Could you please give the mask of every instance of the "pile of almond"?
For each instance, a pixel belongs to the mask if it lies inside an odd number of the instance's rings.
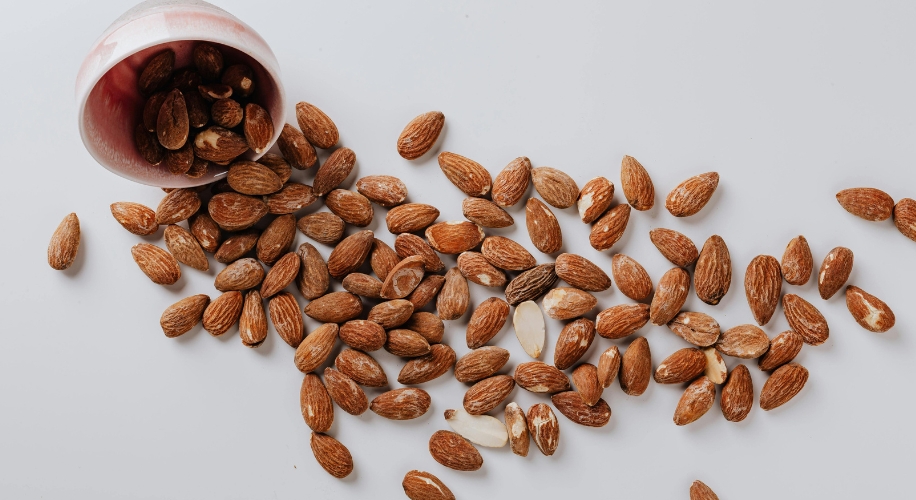
[[[534,168],[525,156],[513,160],[494,177],[480,163],[448,151],[437,155],[444,176],[467,196],[462,205],[465,221],[438,222],[439,209],[427,204],[407,202],[407,186],[394,176],[370,175],[356,180],[356,191],[339,188],[355,168],[356,154],[346,147],[336,148],[317,170],[311,186],[291,181],[292,168],[309,168],[317,162],[314,148],[333,149],[340,138],[334,122],[313,104],[297,104],[298,128],[287,123],[278,144],[281,155],[266,154],[258,161],[232,161],[226,178],[202,188],[169,190],[156,210],[129,201],[111,204],[112,215],[127,230],[138,235],[153,235],[164,225],[165,248],[141,242],[131,250],[138,267],[155,283],[169,286],[180,278],[183,266],[207,271],[211,256],[224,266],[213,283],[220,296],[193,295],[167,307],[160,322],[166,337],[178,337],[200,324],[213,335],[223,335],[237,325],[242,344],[257,348],[268,336],[268,320],[289,346],[295,366],[305,374],[300,393],[302,416],[312,431],[311,447],[318,463],[339,479],[351,473],[354,464],[348,449],[330,434],[336,407],[355,416],[369,410],[387,419],[412,420],[428,412],[432,396],[418,386],[450,373],[469,386],[461,404],[444,412],[445,428],[431,434],[428,451],[442,466],[461,471],[478,470],[484,461],[477,447],[509,447],[516,455],[527,456],[531,441],[543,455],[552,455],[560,444],[560,423],[555,410],[572,423],[600,428],[608,423],[612,410],[601,394],[617,379],[626,395],[642,396],[651,381],[685,386],[672,418],[678,426],[696,421],[713,407],[719,385],[721,413],[728,421],[743,421],[754,406],[755,393],[747,366],[739,363],[730,372],[724,358],[754,359],[770,376],[759,392],[759,406],[765,411],[784,405],[804,388],[809,370],[792,361],[805,344],[817,346],[828,340],[828,322],[812,303],[782,287],[802,285],[810,279],[815,261],[803,236],[790,241],[781,259],[762,254],[749,262],[743,284],[754,323],[722,327],[709,313],[682,310],[691,288],[704,303],[714,307],[731,290],[732,261],[724,238],[712,234],[699,249],[687,236],[672,229],[654,228],[648,238],[673,265],[655,281],[636,259],[617,251],[604,267],[576,254],[562,253],[563,235],[554,211],[574,207],[590,229],[590,246],[600,251],[612,249],[625,232],[633,210],[646,211],[655,204],[655,188],[647,171],[634,157],[623,157],[620,183],[627,203],[613,204],[614,184],[603,176],[587,181],[582,188],[568,174],[550,167]],[[916,234],[916,201],[904,200],[896,205],[878,190],[856,189],[838,194],[841,204],[856,215],[878,221],[894,213],[899,228],[911,238]],[[703,209],[718,186],[719,175],[712,171],[691,177],[670,190],[664,206],[675,217],[690,217]],[[444,124],[444,114],[431,111],[412,120],[397,139],[397,151],[406,159],[418,159],[432,149]],[[845,287],[848,311],[863,328],[880,333],[894,326],[894,314],[884,302],[854,286]],[[853,251],[838,246],[825,257],[816,277],[820,296],[827,301],[844,287],[853,265]],[[77,252],[80,225],[71,214],[56,232],[48,253],[52,268],[66,268]],[[664,326],[687,343],[654,366],[646,336],[634,336],[648,323]],[[455,498],[446,486],[429,472],[409,471],[402,482],[405,493],[412,499]],[[524,202],[527,232],[540,260],[516,241],[486,231],[515,224],[505,208]],[[489,344],[510,319],[521,347],[532,358],[506,371],[509,351]],[[460,358],[447,343],[446,323],[471,314],[464,338],[470,352]],[[390,388],[388,376],[370,353],[383,349],[408,360],[396,377],[400,388]],[[556,337],[552,363],[539,360],[547,342],[545,316],[567,322]],[[383,207],[388,231],[396,236],[392,248],[365,228]],[[631,301],[600,310],[594,293],[609,289],[613,283]],[[791,329],[770,338],[764,330],[780,301]],[[509,398],[516,386],[546,398],[525,410]],[[631,338],[622,352],[615,343],[583,361],[597,335],[612,340]],[[297,229],[315,242],[333,247],[326,261],[311,242],[291,248]],[[492,288],[493,297],[471,305],[470,286]],[[691,488],[691,498],[714,499],[716,495],[699,480]],[[297,217],[297,211],[318,202],[330,210]],[[305,335],[302,313],[323,325]],[[389,388],[370,400],[363,388]],[[456,256],[456,265],[447,269],[442,256]],[[329,363],[339,340],[347,346]],[[332,281],[340,281],[344,291],[330,291]],[[528,197],[530,183],[541,198]]]

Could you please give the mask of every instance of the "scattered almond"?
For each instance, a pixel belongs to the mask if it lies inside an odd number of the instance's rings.
[[[719,181],[719,175],[715,172],[708,172],[690,178],[682,182],[669,193],[666,199],[666,207],[670,213],[676,217],[685,217],[694,215],[700,211],[709,201],[716,189]]]
[[[916,200],[908,198],[903,198],[894,206],[893,215],[894,224],[901,233],[912,240],[916,241]]]
[[[268,213],[275,214],[291,214],[315,202],[317,198],[310,186],[294,182],[288,182],[280,190],[272,194],[265,196],[264,200],[268,208]]]
[[[290,292],[281,292],[271,297],[268,303],[268,309],[270,320],[280,337],[289,345],[294,348],[298,347],[303,338],[304,330],[304,325],[301,310],[295,297]]]
[[[523,271],[531,268],[536,265],[536,260],[525,248],[516,242],[508,238],[500,236],[489,236],[484,239],[481,248],[482,255],[494,266],[501,269],[513,271]]]
[[[320,297],[326,293],[329,287],[330,278],[327,265],[322,257],[315,247],[308,243],[302,243],[297,251],[300,261],[300,270],[296,280],[296,285],[303,297],[309,300],[313,300]]]
[[[387,335],[384,329],[377,323],[367,320],[355,319],[347,322],[340,326],[339,335],[342,342],[351,347],[363,351],[374,351],[382,348],[387,340]]]
[[[462,156],[449,152],[441,152],[438,157],[438,161],[441,169],[448,179],[457,187],[467,195],[481,197],[486,195],[490,192],[492,181],[489,172],[482,166],[478,163]]]
[[[281,152],[283,157],[287,160],[291,167],[301,170],[309,168],[317,162],[316,152],[301,131],[300,131],[288,123],[285,124],[277,141],[277,145]]]
[[[370,409],[380,416],[393,420],[408,420],[418,418],[427,412],[431,404],[431,398],[427,392],[418,388],[401,388],[385,392],[373,399],[370,405]]]
[[[678,384],[692,381],[705,372],[707,367],[707,359],[705,354],[698,348],[684,348],[676,351],[660,363],[656,369],[654,379],[656,383],[665,384]]]
[[[618,339],[626,337],[633,334],[645,325],[650,320],[650,306],[646,304],[621,304],[604,310],[598,313],[596,320],[596,332],[603,337],[610,339]]]
[[[781,263],[781,270],[786,282],[792,285],[803,285],[807,283],[810,278],[813,268],[813,258],[807,241],[804,237],[800,235],[790,241],[783,255]]]
[[[402,181],[396,177],[387,175],[370,175],[359,179],[356,183],[357,191],[371,201],[383,207],[390,208],[402,204],[406,198],[408,193],[406,185]]]
[[[340,372],[327,366],[324,371],[326,388],[329,395],[334,402],[342,409],[348,413],[354,415],[360,415],[368,409],[369,404],[368,399],[365,393],[352,379]]]
[[[653,207],[655,193],[654,186],[648,173],[645,169],[634,157],[624,155],[621,165],[621,185],[624,195],[629,203],[634,209],[642,211],[648,210]]]
[[[754,359],[763,355],[769,348],[769,339],[764,331],[755,325],[746,324],[736,326],[722,332],[718,340],[715,345],[716,349],[724,354],[735,357],[745,359]]]
[[[490,201],[482,198],[468,197],[462,203],[462,211],[464,216],[470,221],[482,227],[491,228],[501,228],[510,226],[514,224],[514,219],[502,208]]]
[[[886,192],[873,188],[852,188],[840,191],[836,196],[837,200],[843,208],[855,216],[871,221],[884,221],[891,217],[894,207],[894,201]]]
[[[703,352],[706,359],[706,367],[704,373],[713,383],[718,385],[724,383],[728,375],[727,365],[725,363],[720,353],[713,347],[707,347],[702,349]]]
[[[438,254],[430,247],[428,243],[417,235],[404,233],[406,234],[399,234],[395,240],[394,249],[399,257],[404,258],[414,255],[418,255],[423,257],[425,270],[432,273],[439,272],[446,268]]]
[[[237,290],[241,291],[250,289],[255,287],[261,283],[265,274],[262,267],[255,259],[249,258],[244,258],[236,261],[225,268],[216,276],[214,285],[217,290],[224,292],[226,291]]]
[[[555,415],[549,406],[543,403],[538,403],[529,408],[527,415],[528,430],[531,438],[537,446],[540,451],[546,456],[552,456],[557,448],[559,443],[560,431],[558,422]]]
[[[589,293],[575,288],[567,287],[559,287],[550,290],[544,297],[543,302],[544,311],[553,319],[562,320],[571,319],[582,315],[594,308],[598,300]]]
[[[549,167],[541,167],[531,170],[532,181],[538,193],[549,204],[557,208],[564,209],[570,207],[575,203],[579,193],[579,189],[574,180],[567,174],[559,170]]]
[[[52,237],[48,247],[48,262],[51,267],[56,270],[64,270],[69,268],[75,260],[78,251],[80,240],[80,231],[79,220],[75,213],[69,213],[61,222],[56,229]],[[155,279],[168,279],[168,277],[159,275],[155,278],[149,274],[137,258],[137,254],[133,252],[136,261],[141,268],[153,281],[158,283]],[[178,276],[167,285],[175,282],[180,276],[180,271],[178,271]],[[177,262],[174,267],[177,269]],[[145,254],[151,252],[142,252]]]
[[[604,177],[596,177],[586,183],[578,195],[577,200],[577,209],[583,223],[589,224],[595,221],[608,210],[613,199],[614,189],[614,184]]]
[[[301,130],[310,143],[319,148],[326,149],[333,147],[339,140],[339,133],[337,128],[333,121],[321,110],[317,107],[307,102],[300,102],[296,104],[296,117]]]
[[[651,279],[645,269],[636,261],[630,257],[624,254],[618,253],[612,257],[612,271],[619,290],[625,295],[633,300],[638,301],[646,300],[652,292],[653,287]]]
[[[818,287],[819,293],[822,299],[826,300],[832,297],[835,293],[841,289],[848,279],[853,267],[853,253],[850,249],[843,247],[836,247],[829,252],[825,258],[820,268],[818,275]]]
[[[306,336],[296,349],[294,360],[297,368],[304,373],[312,372],[322,365],[328,357],[336,342],[339,329],[338,325],[333,323],[323,324]],[[342,369],[338,364],[338,369],[347,373]]]
[[[482,286],[493,287],[504,287],[506,283],[506,277],[504,273],[493,266],[478,252],[467,251],[460,254],[457,260],[457,265],[463,276],[473,282]]]
[[[255,248],[259,234],[252,232],[235,234],[230,235],[219,247],[214,256],[215,260],[224,264],[229,264],[241,258]]]
[[[799,364],[792,362],[784,365],[774,371],[772,375],[766,381],[761,391],[760,398],[760,405],[761,409],[768,411],[783,405],[796,396],[802,389],[806,383],[808,378],[808,370]]]
[[[476,383],[466,392],[463,402],[464,409],[469,413],[473,415],[480,415],[488,412],[495,408],[511,393],[515,386],[515,381],[510,375],[496,375],[484,379]]]
[[[520,274],[511,281],[506,287],[505,294],[507,302],[511,305],[516,306],[523,302],[537,299],[547,292],[554,284],[557,279],[554,264],[542,264],[526,271]]]
[[[372,357],[362,352],[351,349],[344,349],[338,355],[335,360],[335,367],[340,371],[351,378],[358,384],[370,387],[385,387],[388,383],[387,378],[380,364]]]
[[[797,333],[791,330],[788,330],[781,333],[772,339],[770,343],[770,349],[762,356],[758,360],[758,365],[761,370],[768,371],[774,370],[780,366],[793,360],[801,350],[804,342],[802,337]]]
[[[554,353],[554,364],[559,370],[564,370],[570,367],[578,361],[588,350],[594,340],[595,332],[595,325],[592,321],[585,318],[580,318],[565,324],[559,336]]]
[[[155,213],[156,223],[160,225],[165,225],[174,224],[187,219],[197,212],[201,205],[201,201],[198,194],[194,190],[188,189],[176,189],[166,194],[166,195],[160,202]]]
[[[680,312],[668,325],[669,329],[674,333],[688,342],[699,347],[705,347],[710,346],[716,343],[720,336],[720,327],[717,321],[707,314],[698,312]]]
[[[169,251],[175,258],[179,262],[195,269],[206,272],[209,268],[209,262],[200,245],[194,236],[182,227],[173,224],[166,227],[164,234],[165,243]]]
[[[685,391],[679,401],[675,411],[674,418],[675,424],[681,426],[689,424],[695,421],[704,415],[712,406],[715,400],[715,386],[707,377],[703,376],[691,383]]]
[[[537,359],[543,350],[546,334],[546,329],[543,316],[540,309],[535,302],[529,300],[521,303],[517,304],[513,319],[513,326],[520,344],[527,354],[533,358]]]
[[[410,318],[414,311],[412,303],[404,299],[396,299],[379,303],[370,310],[368,314],[368,320],[376,322],[385,329],[389,329],[398,327],[402,325]]]
[[[205,308],[210,304],[210,297],[204,294],[199,294],[182,299],[168,307],[163,313],[160,319],[160,325],[166,337],[173,338],[180,336],[189,331],[202,320]]]
[[[724,416],[728,421],[735,422],[739,422],[745,419],[749,413],[753,405],[754,394],[752,381],[749,371],[745,365],[739,364],[731,373],[722,389],[720,404]]]
[[[795,294],[786,294],[783,298],[783,307],[785,316],[789,324],[790,328],[802,336],[804,342],[810,345],[819,345],[824,343],[827,339],[829,335],[829,328],[825,318],[812,304]]]
[[[248,347],[256,348],[266,339],[267,333],[267,320],[260,293],[256,290],[251,290],[246,294],[242,312],[239,322],[239,327],[241,342]]]
[[[327,207],[344,221],[358,227],[365,227],[370,224],[374,216],[374,212],[370,202],[367,198],[357,192],[343,189],[335,189],[326,195],[325,202]]]
[[[631,209],[629,205],[622,204],[614,207],[607,211],[592,227],[589,239],[591,246],[598,251],[602,251],[610,249],[616,243],[620,240],[624,233],[628,223]]]
[[[438,217],[440,213],[438,209],[430,205],[419,203],[408,203],[391,208],[386,215],[386,224],[388,229],[392,234],[409,233],[420,231],[425,229],[431,225]]]
[[[608,388],[618,374],[621,358],[618,347],[616,346],[611,346],[601,354],[597,367],[597,373],[599,384],[604,388]]]
[[[527,423],[527,419],[523,410],[514,402],[510,402],[505,406],[504,416],[511,450],[516,455],[524,457],[527,456],[530,441]]]
[[[330,212],[317,212],[315,213],[306,215],[299,219],[297,223],[298,229],[308,237],[320,243],[327,245],[333,245],[340,241],[343,236],[345,225],[344,221],[338,216]]]
[[[348,449],[342,444],[331,436],[313,431],[311,435],[310,446],[316,459],[319,463],[328,473],[337,478],[341,479],[347,476],[352,472],[353,466],[352,457]]]
[[[456,363],[456,353],[448,346],[441,344],[431,345],[429,354],[414,358],[407,362],[402,368],[398,377],[398,382],[405,385],[410,385],[426,383],[443,375]]]
[[[779,263],[773,256],[761,255],[754,258],[748,266],[745,276],[745,290],[748,303],[757,323],[762,326],[768,323],[778,304],[781,291],[782,277]]]
[[[650,319],[654,325],[664,325],[671,321],[680,311],[687,299],[690,285],[690,276],[685,270],[679,267],[675,267],[666,272],[661,278],[650,306]]]
[[[176,283],[181,276],[181,272],[177,261],[172,255],[159,247],[145,243],[139,243],[130,249],[134,260],[140,268],[154,283],[162,285],[170,285]],[[66,269],[72,262],[78,247],[78,228],[75,232],[71,227],[65,228],[61,235],[56,235],[52,240],[53,252],[49,250],[49,263],[56,269]],[[65,219],[64,223],[71,223]]]
[[[697,260],[699,253],[693,241],[685,235],[673,230],[662,228],[657,228],[650,231],[650,239],[663,256],[677,266],[682,267],[686,267],[693,263]]]
[[[464,471],[474,471],[480,469],[483,463],[483,459],[478,451],[471,443],[459,434],[448,431],[441,430],[434,432],[429,441],[429,451],[433,458],[442,465],[455,470]]]
[[[218,226],[207,213],[197,213],[191,220],[189,225],[191,234],[194,236],[204,251],[211,253],[215,253],[220,246],[221,234],[220,230]]]
[[[556,258],[555,267],[555,271],[558,277],[566,282],[573,287],[586,291],[593,292],[598,292],[606,290],[610,288],[612,283],[610,277],[601,269],[591,261],[578,255],[569,253],[563,253]]]
[[[383,283],[375,277],[366,274],[353,272],[347,275],[342,281],[342,285],[345,290],[356,295],[363,297],[375,299],[381,299],[381,291]]]
[[[316,374],[312,373],[306,373],[301,386],[300,397],[301,412],[306,424],[315,432],[327,432],[330,428],[333,422],[334,418],[333,406],[332,401],[324,385]]]
[[[500,347],[492,346],[484,346],[472,350],[460,358],[455,365],[455,376],[458,381],[466,383],[479,381],[494,374],[505,365],[510,356],[510,352]]]
[[[373,242],[373,246],[370,255],[370,266],[380,281],[384,281],[387,277],[388,273],[397,265],[401,258],[388,244],[376,238]]]
[[[455,500],[454,494],[435,476],[427,472],[412,470],[407,473],[402,482],[402,486],[407,497],[412,500]]]
[[[337,279],[341,279],[348,274],[357,270],[363,263],[368,256],[373,246],[374,240],[374,236],[372,230],[364,230],[353,234],[342,240],[332,251],[327,261],[328,270],[331,276]]]
[[[436,307],[439,317],[444,320],[456,320],[465,314],[469,305],[470,299],[469,291],[467,280],[456,266],[447,272],[445,276],[445,282],[437,298]]]
[[[230,167],[226,178],[230,186],[239,193],[247,195],[267,195],[278,191],[283,187],[283,183],[276,173],[268,167],[259,163],[248,161],[236,161]]]
[[[159,229],[159,225],[156,221],[156,215],[154,211],[142,204],[129,202],[119,202],[111,204],[110,209],[113,216],[125,229],[134,234],[143,236],[153,234]]]
[[[220,295],[207,306],[202,317],[202,327],[215,337],[228,331],[238,320],[242,310],[243,304],[243,297],[240,291],[230,291]]]
[[[611,415],[611,410],[604,399],[598,399],[596,403],[590,406],[585,403],[579,393],[572,391],[567,391],[551,396],[551,400],[558,411],[570,420],[577,424],[592,427],[602,427],[609,422]]]
[[[622,390],[627,394],[633,396],[639,396],[643,394],[647,388],[652,374],[652,370],[651,355],[648,342],[644,337],[637,337],[628,346],[621,359],[620,375],[619,378]]]
[[[514,375],[514,379],[517,384],[524,389],[536,393],[545,393],[550,394],[570,390],[571,386],[568,377],[561,371],[555,367],[539,361],[520,363],[516,368]]]
[[[402,157],[408,160],[414,160],[426,154],[435,144],[441,132],[445,122],[444,114],[439,111],[430,111],[414,118],[404,128],[397,141],[397,150]]]
[[[313,188],[315,195],[320,197],[326,195],[339,186],[351,173],[356,163],[356,155],[350,148],[343,147],[334,151],[322,165],[317,169],[313,182]]]
[[[895,316],[892,310],[883,301],[859,288],[854,286],[848,286],[846,289],[846,301],[847,307],[855,320],[864,328],[872,332],[881,333],[886,331],[893,327],[895,323]]]
[[[728,292],[731,280],[731,263],[729,251],[723,239],[716,234],[707,239],[699,255],[694,274],[694,285],[697,296],[704,302],[711,305],[716,305]]]
[[[600,399],[604,388],[600,384],[598,380],[597,367],[588,363],[583,363],[574,369],[572,373],[572,381],[575,389],[579,394],[584,403],[588,406],[595,406]]]
[[[425,338],[416,332],[406,329],[393,329],[387,332],[387,339],[384,345],[385,350],[396,356],[405,357],[417,357],[426,355],[431,352],[431,346]]]
[[[467,346],[471,349],[477,349],[487,344],[503,327],[509,315],[510,308],[507,302],[497,297],[490,297],[482,302],[474,311],[468,323],[466,334],[466,338]]]
[[[492,198],[495,203],[502,207],[508,207],[517,204],[524,196],[527,192],[531,176],[532,167],[530,161],[527,157],[518,157],[508,164],[497,176],[493,182],[492,189]]]
[[[562,232],[559,223],[549,207],[539,200],[535,198],[530,198],[526,205],[526,224],[529,236],[532,242],[537,249],[544,253],[553,253],[559,251],[562,247]]]
[[[232,192],[215,194],[210,200],[207,207],[210,216],[221,228],[227,231],[240,231],[251,227],[263,218],[268,212],[268,206],[261,199]],[[157,217],[162,212],[157,212]],[[160,219],[160,224],[164,223]]]
[[[416,332],[425,338],[429,343],[440,343],[444,334],[444,322],[434,313],[420,311],[413,314],[403,326],[403,327]],[[415,304],[414,311],[418,310]]]
[[[479,226],[471,222],[463,221],[439,222],[430,226],[426,229],[425,234],[429,245],[438,252],[446,254],[458,254],[472,249],[479,245],[483,240],[485,236],[483,229]]]

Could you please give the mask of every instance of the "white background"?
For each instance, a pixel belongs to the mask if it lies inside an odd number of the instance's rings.
[[[534,449],[523,459],[504,449],[482,449],[484,467],[473,473],[450,471],[430,458],[426,442],[434,430],[447,428],[441,412],[460,405],[466,387],[448,375],[425,386],[435,400],[428,414],[415,421],[391,422],[369,412],[356,418],[337,409],[331,433],[348,446],[355,459],[355,472],[343,482],[324,473],[311,454],[297,399],[301,380],[289,348],[273,333],[257,351],[243,347],[235,330],[217,339],[198,328],[178,339],[165,339],[157,323],[164,307],[191,293],[217,294],[211,284],[219,263],[207,274],[188,269],[175,287],[154,286],[135,266],[128,249],[142,239],[124,231],[109,214],[109,204],[123,199],[157,206],[163,192],[118,178],[93,163],[77,135],[73,85],[78,65],[98,34],[133,3],[110,1],[7,4],[0,40],[4,74],[0,136],[5,157],[0,188],[3,276],[0,363],[0,496],[7,498],[399,498],[403,473],[416,468],[436,473],[460,498],[687,498],[690,482],[701,478],[724,499],[817,498],[905,498],[912,473],[914,343],[912,339],[916,244],[898,233],[891,222],[870,223],[847,214],[833,199],[839,189],[863,185],[883,188],[896,199],[916,195],[914,160],[916,34],[913,2],[674,2],[610,6],[607,2],[556,3],[323,2],[219,1],[220,5],[260,31],[280,60],[290,104],[308,99],[329,113],[360,161],[347,186],[364,174],[395,174],[406,181],[412,201],[436,204],[445,220],[461,218],[461,193],[444,179],[432,155],[412,164],[396,155],[395,140],[409,118],[432,109],[443,110],[448,120],[439,148],[472,157],[495,174],[517,155],[569,172],[581,186],[593,176],[605,175],[619,187],[620,157],[630,153],[646,166],[658,190],[653,211],[633,213],[625,236],[612,252],[623,251],[643,263],[655,281],[671,266],[649,242],[648,230],[665,226],[684,232],[699,245],[713,232],[724,236],[733,257],[732,289],[717,308],[702,304],[692,293],[685,308],[712,313],[724,328],[753,321],[742,290],[745,266],[757,254],[781,255],[788,240],[801,233],[809,239],[817,264],[831,248],[844,244],[856,253],[851,282],[884,299],[897,312],[897,327],[882,336],[865,331],[849,316],[841,293],[825,303],[813,285],[782,288],[811,300],[830,321],[830,340],[820,347],[805,346],[797,360],[811,370],[808,384],[794,401],[769,413],[755,407],[743,423],[725,422],[718,407],[687,428],[673,425],[672,415],[682,387],[651,384],[643,397],[625,397],[616,383],[603,394],[614,411],[609,425],[599,429],[578,427],[560,415],[560,449],[549,459]],[[701,214],[683,221],[663,209],[665,193],[690,175],[712,170],[721,173],[720,187]],[[46,243],[59,221],[72,210],[81,217],[83,236],[78,259],[68,272],[53,272],[46,263]],[[611,257],[589,248],[586,228],[572,209],[557,212],[563,224],[565,250],[579,252],[608,269]],[[686,344],[663,327],[645,327],[655,363]],[[512,351],[507,371],[526,358],[508,325],[493,342]],[[446,340],[462,356],[466,318],[449,324]],[[530,248],[520,206],[511,211],[517,226],[505,232]],[[599,295],[600,309],[629,301],[616,289]],[[404,361],[378,352],[392,383]],[[550,321],[545,359],[551,361],[560,323]],[[765,330],[772,337],[787,327],[781,307]],[[518,389],[510,396],[524,407],[545,399]],[[585,358],[593,362],[611,342],[599,337]],[[372,228],[391,244],[379,208]],[[749,362],[757,395],[766,377]],[[471,284],[474,304],[489,291]]]

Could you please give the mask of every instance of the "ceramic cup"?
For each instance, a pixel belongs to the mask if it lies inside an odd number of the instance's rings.
[[[261,105],[272,115],[274,134],[270,144],[276,141],[285,123],[285,96],[276,58],[264,40],[253,29],[222,9],[200,0],[148,0],[137,5],[119,18],[102,34],[82,63],[76,82],[79,128],[84,145],[101,166],[121,176],[140,183],[161,187],[188,187],[205,184],[225,175],[227,169],[211,163],[204,177],[194,179],[170,173],[163,162],[156,166],[149,165],[139,154],[134,141],[134,130],[141,117],[145,99],[140,93],[137,84],[140,71],[152,56],[169,47],[176,53],[175,68],[192,65],[192,49],[198,41],[215,43],[223,53],[226,65],[241,63],[249,65],[254,71],[255,90],[251,100]],[[249,150],[243,157],[249,159],[260,157]]]

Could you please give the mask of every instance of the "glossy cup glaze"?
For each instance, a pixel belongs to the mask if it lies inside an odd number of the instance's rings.
[[[103,33],[84,60],[77,76],[76,93],[80,134],[89,153],[105,168],[123,177],[140,183],[161,187],[189,187],[204,184],[225,175],[226,168],[210,163],[207,174],[196,179],[170,173],[164,162],[153,167],[140,156],[134,141],[134,131],[141,118],[145,98],[140,94],[137,84],[140,71],[153,55],[169,47],[176,53],[175,68],[190,66],[193,47],[201,40],[217,44],[223,53],[226,64],[245,63],[254,70],[255,91],[251,99],[266,108],[273,120],[274,132],[270,145],[277,140],[285,122],[285,93],[280,79],[278,62],[265,41],[251,28],[227,12],[201,0],[149,0],[139,4],[120,17]],[[249,151],[242,157],[256,159],[261,156]]]

